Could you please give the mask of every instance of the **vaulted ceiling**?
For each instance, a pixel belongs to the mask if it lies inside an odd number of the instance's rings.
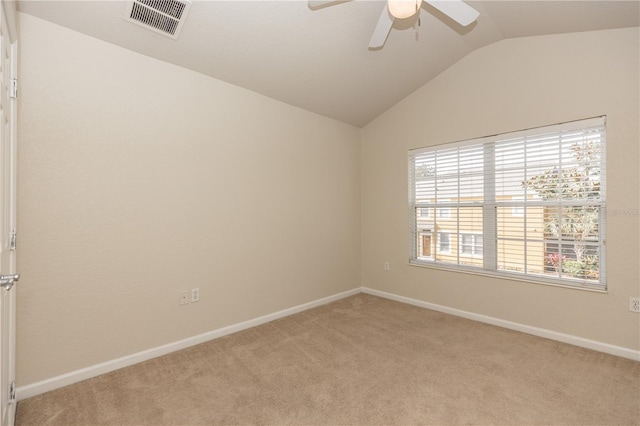
[[[422,3],[419,26],[415,17],[396,21],[384,47],[376,50],[368,49],[368,43],[385,3],[378,1],[360,1],[342,2],[312,10],[304,0],[274,1],[215,1],[195,0],[178,39],[173,40],[123,20],[127,1],[33,1],[18,2],[20,11],[143,54],[190,69],[316,113],[358,126],[364,125],[475,49],[508,38],[640,26],[640,1],[466,1],[481,13],[476,22],[463,28],[428,4]]]

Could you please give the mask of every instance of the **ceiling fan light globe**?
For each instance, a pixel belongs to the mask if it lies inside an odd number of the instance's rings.
[[[388,7],[389,11],[395,18],[402,19],[407,18],[414,15],[419,9],[422,0],[388,0]]]

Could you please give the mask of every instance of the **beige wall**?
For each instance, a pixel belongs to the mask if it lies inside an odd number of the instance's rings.
[[[21,65],[19,175],[19,270],[22,276],[18,290],[17,367],[19,387],[358,287],[360,283],[359,129],[295,108],[229,84],[107,44],[21,13]],[[199,286],[202,301],[179,307],[179,291]]]
[[[21,13],[21,65],[19,183],[20,284],[18,288],[17,379],[22,386],[344,291],[361,285],[456,308],[639,350],[639,316],[628,311],[628,296],[639,296],[639,217],[623,213],[639,210],[639,187],[638,29],[631,29],[506,40],[474,52],[361,130],[272,100],[243,89],[96,40]],[[608,114],[608,210],[624,214],[608,217],[608,294],[602,294],[408,266],[407,149],[583,118]],[[179,307],[178,291],[200,287],[202,301]],[[382,271],[385,260],[391,261],[391,271]]]
[[[505,40],[475,51],[362,129],[362,285],[437,304],[637,350],[640,346],[640,316],[628,310],[630,296],[640,295],[638,259],[640,255],[638,235],[639,179],[639,33],[637,28]],[[407,153],[409,149],[607,114],[607,183],[609,212],[616,212],[608,216],[607,257],[608,290],[606,294],[408,266]],[[383,261],[391,261],[391,271],[383,271]]]

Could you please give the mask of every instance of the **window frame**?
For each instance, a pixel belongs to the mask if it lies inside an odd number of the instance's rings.
[[[409,265],[427,267],[549,285],[602,292],[607,292],[606,266],[606,116],[587,119],[507,133],[458,142],[443,144],[409,150],[409,208],[411,239],[409,258]],[[433,221],[442,219],[438,212],[444,209],[460,213],[460,195],[456,202],[451,203],[449,198],[442,198],[441,201],[447,201],[446,206],[439,206],[437,201],[426,203],[416,202],[416,182],[427,175],[416,169],[415,157],[420,154],[458,148],[481,146],[483,152],[485,172],[490,169],[491,173],[483,173],[482,228],[483,251],[488,249],[490,257],[476,254],[475,237],[473,246],[474,254],[462,254],[462,235],[474,233],[461,230],[458,222],[458,229],[450,234],[450,253],[457,253],[458,263],[440,260],[436,257],[424,258],[415,255],[415,232],[418,220],[416,208],[425,208],[434,209]],[[578,132],[585,129],[585,135],[589,135],[589,131],[599,132],[597,166],[601,169],[598,176],[600,185],[597,194],[596,200],[582,203],[570,199],[554,202],[532,201],[526,196],[507,202],[496,202],[496,176],[499,170],[495,165],[496,145],[508,139],[523,138],[523,150],[529,150],[528,138],[557,133],[560,148],[558,160],[561,166],[567,148],[563,132]],[[543,261],[543,272],[533,272],[527,268],[527,255],[525,251],[522,271],[516,270],[512,271],[504,267],[505,259],[501,270],[498,264],[498,207],[508,208],[511,215],[525,220],[523,243],[528,243],[526,219],[527,206],[536,207],[548,205],[555,207],[593,206],[599,212],[597,218],[597,240],[588,242],[588,246],[597,248],[597,268],[594,275],[571,276],[561,268],[558,277],[548,273],[549,269]],[[482,266],[461,263],[460,257],[469,258],[481,258]],[[545,253],[547,242],[553,242],[544,237]],[[523,204],[522,210],[514,211]],[[515,214],[523,210],[522,216]],[[439,237],[437,247],[439,252]]]

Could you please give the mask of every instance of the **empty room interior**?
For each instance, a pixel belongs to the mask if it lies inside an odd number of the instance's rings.
[[[2,425],[185,424],[640,424],[640,1],[207,1],[203,0],[39,1],[2,2],[3,143],[2,148]]]

